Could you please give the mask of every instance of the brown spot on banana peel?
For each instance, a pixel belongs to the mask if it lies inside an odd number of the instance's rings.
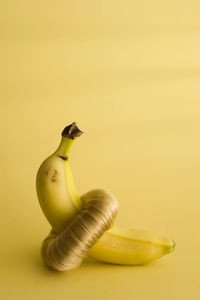
[[[51,177],[51,181],[54,182],[57,180],[57,175],[58,173],[56,169],[55,168],[53,175]]]

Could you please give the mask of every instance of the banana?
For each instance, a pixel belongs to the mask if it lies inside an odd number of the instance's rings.
[[[142,230],[138,230],[123,228],[115,225],[107,231],[89,251],[89,255],[96,259],[106,262],[115,264],[132,265],[141,265],[149,263],[157,259],[166,254],[173,252],[175,246],[175,242],[171,239],[148,231]]]
[[[62,138],[59,146],[57,150],[45,160],[41,165],[38,171],[36,179],[36,189],[39,202],[43,212],[55,232],[60,233],[66,226],[75,216],[82,207],[82,202],[76,191],[73,179],[69,162],[69,155],[71,147],[75,139],[82,134],[82,133],[74,123],[65,128],[62,133]]]
[[[61,253],[61,251],[63,256],[64,250],[58,249],[58,245],[60,245],[60,241],[69,237],[68,225],[72,227],[74,221],[81,211],[87,201],[87,197],[103,197],[104,191],[100,190],[95,190],[79,197],[74,184],[69,162],[69,155],[73,141],[83,133],[74,122],[65,128],[62,133],[62,138],[58,149],[42,163],[37,173],[36,184],[37,195],[41,208],[52,228],[50,235],[45,240],[43,244],[43,257],[46,263],[51,267],[58,270],[62,270],[66,269],[63,265],[55,266],[55,256]],[[98,240],[89,250],[88,255],[96,259],[109,263],[129,265],[139,265],[148,263],[164,255],[172,252],[175,248],[175,243],[172,239],[147,231],[128,229],[112,225]],[[105,195],[114,202],[114,197],[105,191]],[[52,248],[52,253],[48,252],[51,250],[49,244],[54,242],[54,248]],[[49,263],[50,257],[53,263]]]

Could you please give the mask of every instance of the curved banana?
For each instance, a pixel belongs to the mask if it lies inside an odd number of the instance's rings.
[[[110,263],[128,265],[140,265],[149,263],[159,258],[164,255],[172,252],[175,248],[175,242],[171,239],[148,231],[142,230],[138,230],[123,228],[115,225],[107,231],[89,251],[90,256],[99,260]]]
[[[82,133],[74,123],[65,128],[62,133],[62,138],[59,146],[57,150],[45,160],[41,165],[38,171],[36,179],[36,186],[37,194],[39,201],[41,207],[47,219],[51,225],[54,230],[58,233],[62,231],[66,226],[74,217],[77,213],[82,207],[82,202],[76,191],[74,184],[70,166],[69,161],[69,153],[74,140],[82,134]]]
[[[57,150],[42,163],[38,171],[36,181],[36,189],[40,205],[47,219],[51,225],[52,229],[49,236],[44,240],[42,248],[42,256],[46,264],[50,267],[60,271],[76,267],[82,262],[83,256],[88,254],[93,257],[102,261],[112,263],[134,265],[145,264],[173,251],[175,247],[175,242],[171,239],[145,231],[127,229],[116,226],[110,228],[117,211],[117,201],[111,193],[101,190],[96,190],[89,192],[81,197],[78,196],[75,188],[69,163],[69,153],[74,140],[83,133],[73,122],[63,130],[61,142]],[[85,226],[90,234],[86,236],[83,229],[81,234],[78,239],[74,228],[81,228]],[[71,254],[73,248],[72,243],[75,247],[76,257]],[[82,217],[86,218],[83,226]],[[87,215],[86,206],[90,211]],[[107,216],[105,216],[104,210],[107,210]],[[75,262],[70,264],[70,259]],[[100,220],[103,225],[99,226]],[[91,238],[92,233],[95,238]]]

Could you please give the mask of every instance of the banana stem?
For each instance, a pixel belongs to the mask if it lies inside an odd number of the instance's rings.
[[[74,139],[72,139],[62,136],[62,138],[59,146],[57,150],[56,150],[54,154],[57,154],[55,155],[60,156],[64,158],[68,158],[69,156],[70,151],[73,143],[74,141]]]
[[[62,132],[62,138],[59,146],[57,150],[53,153],[64,158],[68,158],[69,153],[72,145],[75,139],[80,136],[80,135],[84,133],[77,127],[75,122],[73,122],[73,123],[66,127],[64,129]]]

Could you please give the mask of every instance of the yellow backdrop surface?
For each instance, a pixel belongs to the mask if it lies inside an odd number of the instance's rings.
[[[160,0],[129,1],[123,0],[83,1],[9,0],[0,2],[0,86],[1,170],[0,174],[1,214],[0,280],[2,299],[93,299],[178,300],[199,299],[200,238],[200,189],[199,185],[200,171],[200,1]],[[40,257],[40,244],[51,229],[39,206],[35,189],[35,176],[40,163],[59,146],[61,129],[75,120],[84,134],[74,144],[70,157],[72,170],[79,194],[94,188],[106,188],[116,195],[120,207],[116,223],[127,227],[148,229],[174,238],[177,243],[176,251],[151,264],[140,267],[120,266],[102,263],[87,258],[78,269],[60,273],[52,271],[45,267]]]

